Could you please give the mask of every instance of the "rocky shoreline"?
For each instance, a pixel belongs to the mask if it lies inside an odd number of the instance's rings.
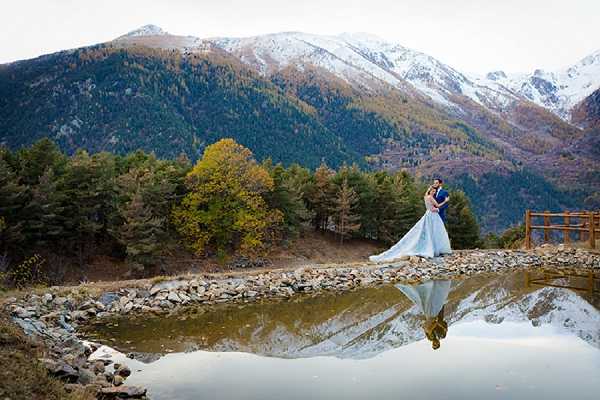
[[[505,250],[457,252],[451,256],[430,260],[414,257],[379,264],[367,263],[359,267],[307,267],[289,271],[272,271],[232,277],[219,277],[193,276],[127,287],[92,295],[85,287],[70,289],[55,287],[49,289],[42,295],[30,294],[17,298],[9,298],[4,301],[4,308],[25,333],[44,341],[48,352],[47,358],[42,360],[51,374],[61,379],[72,389],[91,386],[100,398],[146,398],[146,389],[124,384],[131,371],[123,364],[116,364],[95,354],[90,357],[101,345],[83,341],[77,334],[78,328],[92,321],[122,315],[133,315],[141,313],[171,313],[187,307],[229,302],[248,302],[269,298],[286,298],[302,293],[313,293],[321,291],[345,291],[360,287],[399,282],[409,283],[434,279],[444,279],[489,272],[505,272],[543,267],[562,269],[581,269],[600,272],[600,254],[581,249],[543,246],[532,251],[513,251]]]

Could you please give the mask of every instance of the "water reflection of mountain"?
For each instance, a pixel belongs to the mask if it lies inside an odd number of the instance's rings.
[[[339,295],[327,295],[310,298],[297,298],[286,302],[220,307],[211,312],[175,318],[135,321],[121,321],[118,327],[101,327],[97,330],[102,337],[117,338],[117,343],[133,342],[136,350],[146,352],[162,352],[167,348],[177,351],[193,348],[217,351],[238,351],[289,358],[329,355],[345,358],[368,358],[390,349],[406,345],[424,338],[423,319],[419,308],[412,303],[394,286],[366,289]],[[551,325],[561,332],[579,337],[595,347],[600,347],[600,311],[577,293],[568,289],[551,287],[525,287],[523,273],[490,277],[474,277],[453,283],[444,312],[444,318],[449,327],[447,336],[452,336],[452,325],[483,319],[490,324],[500,324],[505,321],[526,322],[532,326]]]

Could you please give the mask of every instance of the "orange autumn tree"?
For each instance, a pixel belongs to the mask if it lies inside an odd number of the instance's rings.
[[[230,139],[222,139],[206,148],[202,158],[187,175],[186,184],[189,192],[182,200],[181,204],[174,208],[173,215],[174,224],[188,246],[199,254],[204,253],[208,248],[216,250],[218,255],[222,257],[229,251],[236,251],[247,256],[254,256],[264,251],[265,241],[269,232],[282,221],[282,211],[269,209],[262,195],[273,189],[273,181],[266,169],[256,163],[250,150]]]

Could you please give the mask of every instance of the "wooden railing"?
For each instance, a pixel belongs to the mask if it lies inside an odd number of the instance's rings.
[[[578,241],[587,241],[592,249],[596,249],[596,239],[600,237],[600,212],[588,211],[577,211],[557,213],[553,213],[548,211],[542,212],[534,212],[528,209],[525,214],[525,247],[529,250],[532,246],[532,231],[537,230],[543,230],[544,243],[550,242],[550,231],[562,231],[564,244],[569,244],[571,240],[571,232],[576,232],[578,236]],[[540,218],[544,218],[542,224],[534,224],[534,222],[538,222]],[[553,222],[558,218],[562,221],[556,224]]]

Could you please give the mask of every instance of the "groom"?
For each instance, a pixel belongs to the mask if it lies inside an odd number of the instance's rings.
[[[443,183],[442,179],[436,177],[432,185],[436,190],[435,198],[436,202],[440,205],[439,210],[439,216],[446,225],[446,209],[448,208],[448,204],[450,199],[448,192],[442,188]]]

